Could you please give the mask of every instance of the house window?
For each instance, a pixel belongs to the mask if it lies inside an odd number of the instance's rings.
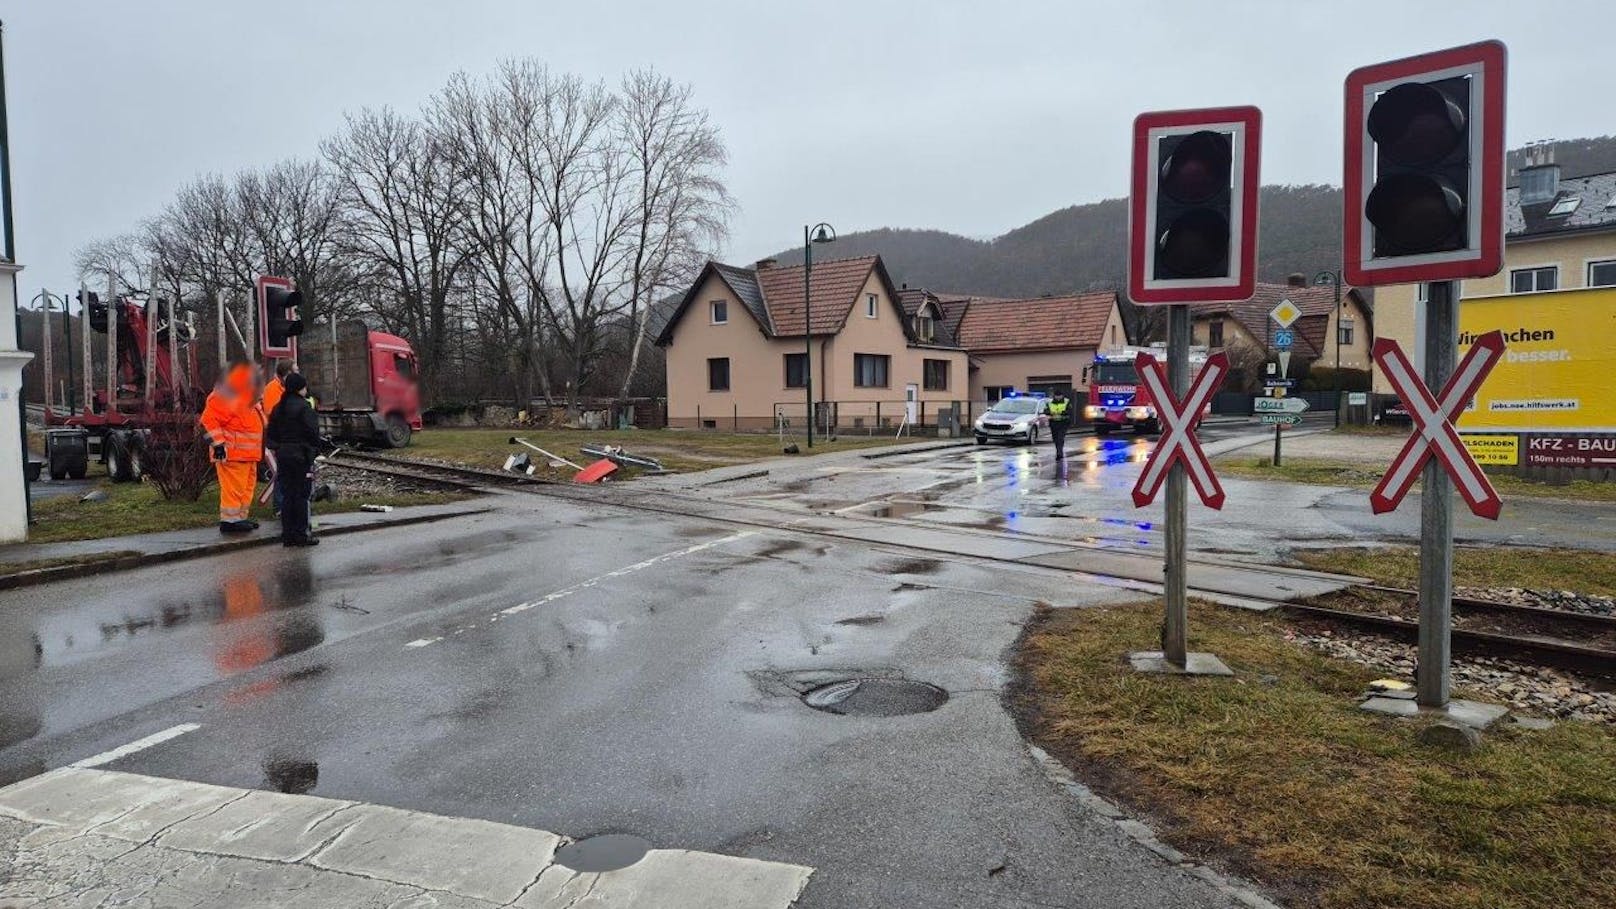
[[[727,309],[727,301],[721,300],[715,300],[710,303],[711,324],[726,324],[728,320]]]
[[[1581,196],[1570,196],[1557,201],[1551,208],[1548,213],[1549,216],[1567,216],[1573,213],[1580,206]]]
[[[874,294],[868,294],[866,300],[865,317],[874,319],[878,317],[878,297]]]
[[[806,388],[809,380],[809,356],[805,353],[784,354],[785,388]]]
[[[1354,342],[1354,334],[1355,324],[1353,320],[1349,318],[1341,318],[1338,322],[1338,345],[1351,346]]]
[[[1554,290],[1557,288],[1558,266],[1544,266],[1522,269],[1515,269],[1510,272],[1512,293],[1525,293]]]
[[[935,338],[934,319],[929,315],[916,314],[915,323],[916,339],[925,343],[932,343]]]
[[[890,359],[889,355],[854,354],[854,386],[859,387],[888,387]]]
[[[1110,346],[1114,347],[1117,346],[1117,326],[1114,324],[1109,327],[1109,340]]]
[[[1220,348],[1224,346],[1224,324],[1222,320],[1216,320],[1209,323],[1208,328],[1208,346],[1212,348]]]
[[[1588,263],[1587,287],[1616,285],[1616,260],[1606,260]]]
[[[987,402],[996,402],[1002,399],[1009,388],[1004,386],[984,386],[984,397]]]
[[[1027,380],[1027,388],[1029,392],[1051,395],[1064,391],[1072,387],[1071,374],[1065,375],[1051,375],[1029,376]]]
[[[709,391],[730,391],[730,358],[708,358],[707,363],[708,367]]]
[[[923,364],[923,389],[930,391],[943,391],[948,390],[950,361],[939,359],[924,359]]]

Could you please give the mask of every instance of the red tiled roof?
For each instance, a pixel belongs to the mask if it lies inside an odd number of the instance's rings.
[[[1329,318],[1335,306],[1333,287],[1323,286],[1258,283],[1253,296],[1246,300],[1232,303],[1222,302],[1195,304],[1191,312],[1196,320],[1225,314],[1237,322],[1250,335],[1262,343],[1272,337],[1272,329],[1278,327],[1270,321],[1269,313],[1282,299],[1289,299],[1303,313],[1292,326],[1305,344],[1299,352],[1312,357],[1319,356],[1325,346]],[[1353,288],[1343,287],[1343,301],[1353,292]]]
[[[834,334],[841,328],[878,261],[877,255],[813,263],[811,278],[813,334]],[[778,267],[757,269],[756,275],[771,317],[776,338],[804,334],[804,270],[802,266]]]
[[[959,344],[973,355],[1013,351],[1100,347],[1103,343],[1104,327],[1118,299],[1113,291],[1068,296],[1013,300],[972,299],[960,323],[958,336]]]

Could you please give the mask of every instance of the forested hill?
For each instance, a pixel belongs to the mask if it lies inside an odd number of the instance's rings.
[[[1112,199],[1064,208],[991,240],[977,240],[943,231],[887,228],[842,235],[826,254],[840,257],[881,253],[897,282],[939,290],[998,296],[1026,296],[1093,289],[1120,289],[1126,284],[1126,199]],[[1341,190],[1328,185],[1264,186],[1260,198],[1259,279],[1280,282],[1293,272],[1312,273],[1338,265],[1341,227]],[[1616,171],[1616,136],[1548,142],[1567,177]],[[1527,150],[1518,148],[1509,153],[1511,185]],[[801,262],[801,249],[791,249],[776,255],[784,265]]]
[[[839,258],[872,253],[881,254],[898,282],[940,290],[998,296],[1028,296],[1077,290],[1123,288],[1126,278],[1127,205],[1123,198],[1064,208],[991,240],[976,240],[941,231],[886,228],[842,235],[825,253]],[[1340,190],[1325,186],[1270,186],[1261,191],[1260,275],[1278,280],[1291,272],[1333,267],[1340,241]],[[801,263],[801,249],[779,253],[781,264]]]

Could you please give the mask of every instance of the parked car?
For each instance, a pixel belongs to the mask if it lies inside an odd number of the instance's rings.
[[[991,440],[1036,444],[1048,425],[1047,408],[1047,398],[1041,394],[1022,394],[1012,393],[993,404],[991,408],[975,421],[974,428],[976,443],[981,446]]]

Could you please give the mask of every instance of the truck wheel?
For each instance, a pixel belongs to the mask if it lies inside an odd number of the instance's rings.
[[[132,480],[130,458],[126,436],[120,432],[109,432],[105,438],[106,453],[105,458],[108,476],[116,484]]]
[[[385,439],[389,448],[400,448],[407,447],[411,439],[412,429],[402,416],[395,415],[387,417]]]

